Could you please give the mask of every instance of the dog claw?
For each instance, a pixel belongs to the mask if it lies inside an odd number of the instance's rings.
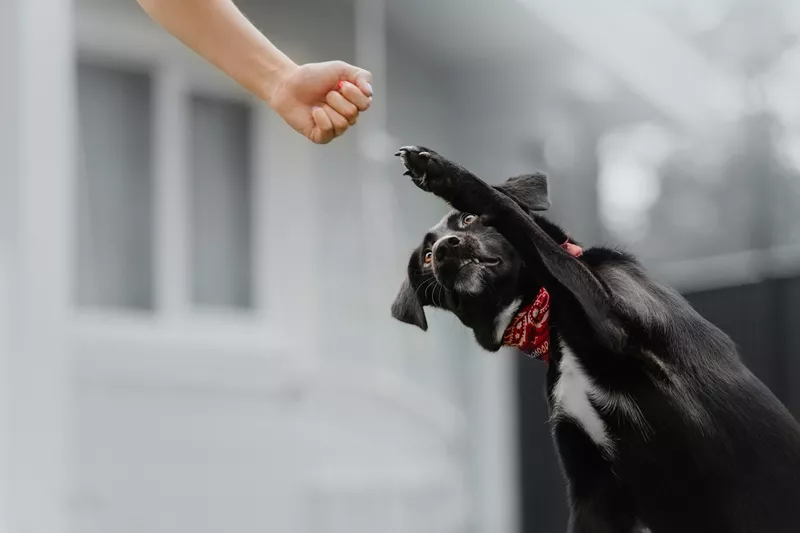
[[[411,171],[408,171],[408,170],[402,174],[405,176],[408,176],[413,177]]]
[[[397,151],[394,155],[399,157],[403,155],[405,151],[401,149],[402,150]]]

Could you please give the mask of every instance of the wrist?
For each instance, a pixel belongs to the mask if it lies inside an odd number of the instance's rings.
[[[266,67],[260,87],[259,97],[269,105],[273,106],[273,96],[278,88],[282,86],[284,82],[296,72],[299,66],[286,56],[283,56],[279,61]]]

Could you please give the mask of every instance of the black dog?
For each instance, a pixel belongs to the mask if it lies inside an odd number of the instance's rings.
[[[532,212],[549,208],[546,178],[540,174],[515,178],[493,188],[458,165],[423,147],[404,147],[399,152],[415,185],[444,199],[455,209],[430,231],[408,262],[408,276],[391,310],[396,319],[428,329],[423,307],[430,304],[451,311],[471,330],[482,347],[492,352],[511,344],[549,361],[547,389],[554,438],[568,485],[571,533],[628,533],[639,529],[656,533],[800,533],[800,425],[766,387],[744,366],[731,339],[696,313],[680,295],[650,279],[633,257],[604,247],[582,250],[561,228]]]

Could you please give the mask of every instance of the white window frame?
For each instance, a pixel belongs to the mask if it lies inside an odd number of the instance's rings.
[[[150,74],[153,85],[153,190],[155,222],[153,226],[154,292],[154,309],[146,311],[118,309],[91,310],[75,308],[76,319],[84,330],[104,327],[109,319],[120,325],[128,321],[134,328],[143,323],[181,329],[202,326],[258,330],[259,336],[271,336],[266,318],[269,307],[269,290],[261,273],[267,270],[268,255],[261,205],[267,200],[268,154],[268,130],[273,119],[268,108],[237,85],[196,59],[176,41],[156,27],[135,19],[130,13],[94,12],[79,7],[77,11],[77,57],[92,64],[120,69],[145,70]],[[251,241],[253,307],[247,310],[213,309],[191,303],[189,258],[187,176],[188,168],[187,140],[189,96],[196,94],[244,103],[253,111],[251,155],[253,215]]]

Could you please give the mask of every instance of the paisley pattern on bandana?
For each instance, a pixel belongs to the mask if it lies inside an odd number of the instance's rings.
[[[522,308],[517,314],[505,332],[503,340],[503,345],[517,348],[534,357],[548,363],[550,354],[550,334],[549,330],[550,300],[549,293],[542,287],[537,297],[532,303]]]

